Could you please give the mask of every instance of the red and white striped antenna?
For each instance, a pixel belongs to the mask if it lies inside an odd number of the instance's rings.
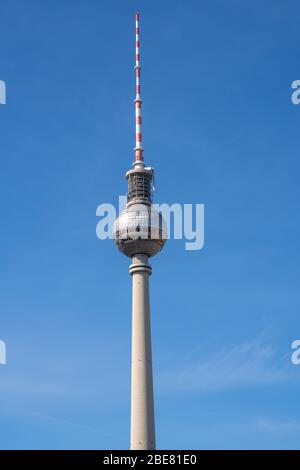
[[[135,17],[136,23],[136,61],[135,65],[136,85],[135,111],[136,129],[136,144],[134,149],[135,155],[135,159],[134,166],[144,166],[143,158],[142,137],[142,129],[141,131],[142,117],[141,113],[142,107],[142,102],[140,92],[141,91],[140,84],[141,69],[140,62],[140,56],[139,25],[139,13],[136,13]]]

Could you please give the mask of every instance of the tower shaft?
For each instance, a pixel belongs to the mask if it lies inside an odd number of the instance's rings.
[[[152,270],[147,255],[139,254],[132,257],[132,263],[130,266],[129,271],[132,276],[132,358],[131,381],[131,437],[130,448],[133,450],[151,450],[155,449],[155,432],[154,409],[153,386],[152,361],[151,336],[150,313],[149,288],[149,276]]]

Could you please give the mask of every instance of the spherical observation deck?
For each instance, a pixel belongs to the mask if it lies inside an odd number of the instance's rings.
[[[151,257],[158,253],[163,247],[168,235],[166,224],[162,216],[151,204],[133,203],[126,205],[125,209],[121,212],[114,224],[113,231],[113,237],[119,250],[129,258],[137,254],[144,254]]]

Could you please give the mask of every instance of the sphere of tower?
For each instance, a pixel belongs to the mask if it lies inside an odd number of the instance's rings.
[[[162,215],[151,205],[134,203],[132,204],[127,204],[125,208],[116,220],[113,227],[113,237],[119,250],[129,258],[137,254],[145,254],[150,257],[158,253],[163,247],[167,238],[167,227]]]

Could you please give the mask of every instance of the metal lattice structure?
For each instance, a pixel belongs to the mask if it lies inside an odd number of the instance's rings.
[[[128,181],[128,187],[127,202],[129,203],[136,202],[147,203],[151,204],[152,200],[152,169],[136,169],[130,171],[126,174]]]

